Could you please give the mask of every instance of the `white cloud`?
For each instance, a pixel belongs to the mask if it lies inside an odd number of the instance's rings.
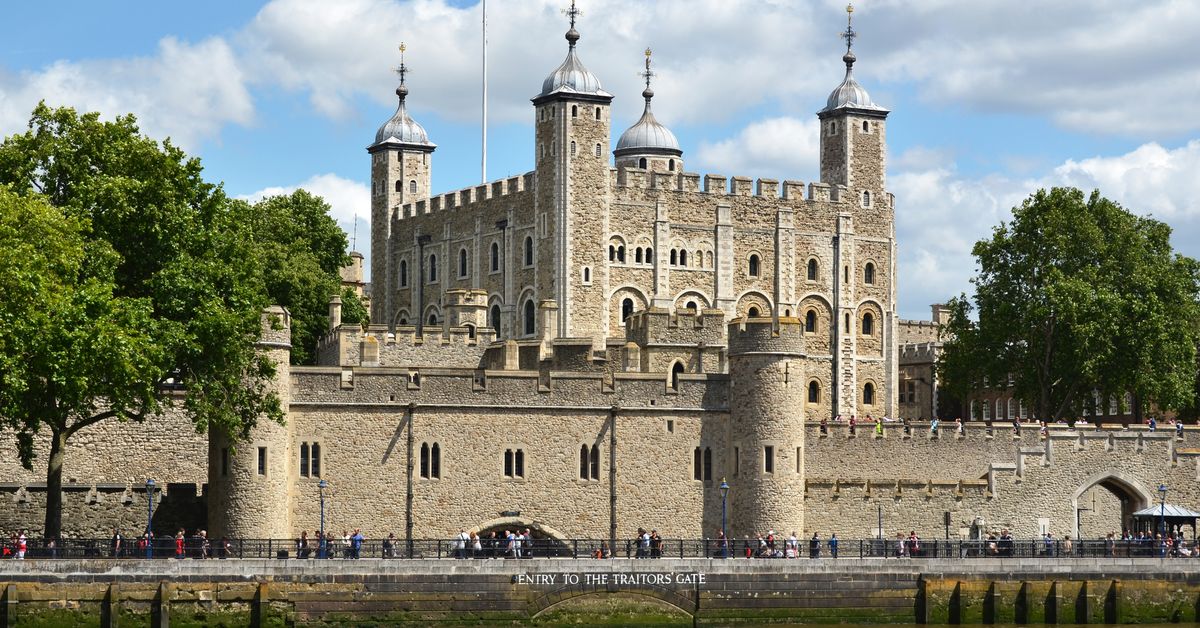
[[[0,136],[26,128],[31,110],[42,99],[52,106],[71,106],[82,111],[100,111],[107,117],[130,112],[136,115],[143,132],[155,138],[170,136],[175,144],[193,151],[202,139],[215,137],[226,124],[248,125],[254,120],[254,106],[242,71],[234,52],[222,38],[210,38],[194,44],[167,37],[160,40],[155,56],[118,59],[55,62],[39,71],[0,76]]]
[[[1011,209],[1036,189],[1069,185],[1089,192],[1094,189],[1132,212],[1170,221],[1174,230],[1173,243],[1181,253],[1200,258],[1200,182],[1195,174],[1200,171],[1200,140],[1196,140],[1171,150],[1151,142],[1124,154],[1067,161],[1035,178],[1019,179],[1001,175],[966,177],[958,174],[951,163],[899,172],[889,177],[889,186],[898,199],[896,212],[900,275],[898,287],[902,317],[927,318],[927,306],[963,292],[971,293],[969,279],[977,271],[971,249],[975,242],[987,236],[993,227],[1011,218]]]
[[[367,279],[369,279],[370,241],[370,189],[367,184],[330,173],[315,175],[297,185],[269,187],[237,197],[253,203],[266,197],[289,194],[298,189],[303,189],[324,199],[331,206],[331,214],[340,226],[345,231],[353,249],[363,253],[367,263]]]
[[[753,122],[741,130],[737,136],[712,143],[703,143],[696,152],[695,163],[688,166],[689,170],[707,172],[722,173],[731,176],[751,174],[757,177],[796,178],[799,173],[815,173],[818,162],[819,144],[819,126],[816,118],[805,120],[788,117],[780,117]]]

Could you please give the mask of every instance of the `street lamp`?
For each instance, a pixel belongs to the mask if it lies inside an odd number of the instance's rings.
[[[148,478],[145,484],[148,503],[146,534],[146,559],[152,558],[153,546],[152,524],[153,504],[153,493],[156,483],[152,478]]]
[[[1157,487],[1161,497],[1160,508],[1160,524],[1159,529],[1165,540],[1167,533],[1165,525],[1165,501],[1168,489],[1168,488],[1165,484],[1161,484]]]
[[[728,558],[728,551],[729,539],[726,528],[727,515],[727,497],[730,487],[723,477],[719,487],[722,498],[722,525],[721,529],[722,533],[722,558]]]
[[[319,494],[320,498],[320,533],[318,558],[325,558],[327,551],[325,529],[325,501],[324,490],[328,487],[328,483],[325,479],[321,479],[318,483]]]

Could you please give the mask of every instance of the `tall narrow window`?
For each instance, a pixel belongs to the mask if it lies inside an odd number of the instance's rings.
[[[500,308],[498,304],[493,304],[489,313],[489,325],[498,335],[500,330]]]
[[[770,445],[766,445],[764,448],[764,467],[763,469],[764,473],[774,473],[774,447]]]
[[[267,447],[258,447],[257,452],[257,467],[258,475],[266,475],[267,468],[266,459]]]
[[[594,153],[595,151],[595,157],[600,158],[602,155],[602,148],[601,144],[597,143],[595,146]]]
[[[816,281],[818,277],[818,263],[816,259],[810,259],[807,264],[807,279],[811,281]]]
[[[599,480],[600,464],[600,450],[597,444],[591,447],[590,458],[590,479],[595,480]]]
[[[466,249],[461,249],[459,257],[459,277],[463,278],[467,277],[468,271],[468,258]]]
[[[752,254],[749,258],[749,266],[748,270],[750,276],[755,277],[759,276],[760,268],[759,270],[760,262],[758,254]]]
[[[570,154],[572,157],[576,156],[576,142],[571,140],[570,145]]]
[[[399,267],[399,283],[401,287],[407,287],[408,283],[408,269],[406,260],[401,260]]]
[[[422,443],[420,450],[419,464],[419,477],[423,479],[429,479],[430,475],[430,468],[431,464],[430,457],[431,452],[428,443]]]
[[[864,405],[875,405],[875,389],[872,383],[866,383],[863,388],[863,401]]]
[[[601,117],[601,108],[599,107],[595,107],[595,119],[600,121]]]
[[[672,249],[670,252],[670,265],[675,266],[678,262],[678,253],[676,249]]]
[[[640,246],[635,249],[635,263],[641,264],[643,261],[643,250]]]
[[[734,451],[734,455],[733,474],[736,476],[740,473],[740,448],[735,446]]]
[[[226,447],[221,449],[221,464],[222,476],[229,476],[230,458],[230,452],[228,447]]]
[[[493,273],[499,271],[500,263],[499,243],[493,242],[491,245],[490,269]]]
[[[704,473],[703,477],[704,481],[711,481],[713,476],[712,452],[711,448],[706,447],[704,450]]]
[[[302,443],[300,447],[299,476],[304,477],[308,477],[310,473],[309,466],[309,445],[306,443]]]
[[[847,265],[848,266],[844,266],[844,283],[849,283],[849,266]]]
[[[588,479],[589,463],[589,450],[586,444],[582,445],[581,446],[579,458],[579,479]]]
[[[808,403],[819,403],[820,399],[820,384],[816,381],[811,381],[808,386]]]
[[[440,455],[440,448],[439,444],[435,442],[431,447],[430,470],[430,478],[436,479],[440,477],[440,468],[441,464]]]
[[[640,158],[639,161],[639,166],[637,166],[641,169],[646,169],[647,167],[647,159],[645,158]]]
[[[536,324],[535,307],[532,299],[530,299],[525,301],[524,310],[524,334],[528,336],[534,335],[536,331]]]
[[[810,333],[815,333],[817,329],[816,314],[815,310],[809,310],[805,316],[805,332]]]
[[[410,180],[409,185],[409,192],[415,194],[417,191],[417,182],[414,180]]]
[[[310,469],[312,477],[321,477],[321,448],[319,443],[315,442],[311,444],[311,456]]]
[[[573,118],[577,118],[578,116],[578,106],[576,105],[572,105],[571,110],[571,117]]]
[[[677,362],[672,366],[671,385],[671,389],[678,389],[679,385],[679,377],[684,371],[683,363]]]
[[[675,163],[673,159],[669,159],[668,162],[668,170],[672,172],[676,171],[675,170]]]
[[[395,187],[395,192],[399,193],[403,191],[402,185],[402,181],[398,180],[395,182],[394,189]]]
[[[862,322],[862,335],[867,336],[873,336],[873,326],[874,318],[872,314],[868,312],[863,315]]]
[[[610,243],[608,253],[609,251],[609,262],[616,262],[616,246]]]
[[[591,276],[591,272],[590,267],[585,266],[582,273],[583,279],[583,284],[590,284],[592,279]]]
[[[870,191],[864,191],[862,197],[862,202],[864,207],[870,207],[871,203]]]
[[[693,454],[693,476],[694,480],[702,480],[703,478],[702,451],[700,447],[695,447]]]
[[[622,244],[617,247],[617,261],[623,263],[626,261],[625,248]]]
[[[632,298],[626,298],[622,301],[621,312],[621,318],[622,322],[625,322],[633,312],[634,304]]]
[[[688,251],[680,249],[679,254],[679,265],[685,268],[688,264],[687,260],[688,258]]]
[[[869,125],[868,121],[863,121],[862,126],[863,133],[864,132],[869,132]]]
[[[432,283],[437,281],[437,255],[431,254],[429,258],[429,282]]]
[[[524,463],[524,455],[523,450],[517,449],[514,454],[514,477],[524,477],[525,464]]]
[[[875,267],[873,263],[868,262],[864,268],[864,284],[871,285],[875,283]]]
[[[532,266],[534,262],[533,237],[527,236],[524,243],[524,264],[527,266]]]
[[[512,449],[506,449],[504,456],[504,477],[513,477],[514,473],[514,455]]]

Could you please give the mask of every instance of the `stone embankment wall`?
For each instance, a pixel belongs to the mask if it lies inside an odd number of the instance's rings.
[[[51,622],[112,626],[122,622],[150,620],[155,627],[185,621],[259,626],[356,621],[425,624],[438,621],[517,624],[576,623],[582,609],[591,623],[617,618],[632,622],[650,615],[683,625],[722,625],[737,621],[805,623],[1104,623],[1190,622],[1200,619],[1200,576],[1186,560],[862,560],[744,560],[324,561],[231,560],[227,561],[8,561],[0,574],[0,618],[5,624]]]

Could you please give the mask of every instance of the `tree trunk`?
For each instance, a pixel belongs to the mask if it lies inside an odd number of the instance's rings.
[[[67,438],[66,431],[56,430],[52,432],[51,447],[48,460],[45,512],[45,523],[43,533],[43,539],[59,539],[61,535],[62,505],[62,478]]]

